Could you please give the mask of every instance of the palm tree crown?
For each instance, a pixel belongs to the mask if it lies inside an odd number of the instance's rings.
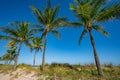
[[[70,4],[71,11],[72,9],[75,13],[77,17],[78,18],[79,18],[84,27],[84,29],[81,36],[80,37],[79,43],[83,37],[87,32],[87,28],[89,30],[93,29],[98,31],[99,32],[100,32],[106,36],[109,36],[108,32],[107,32],[103,29],[102,25],[100,25],[101,22],[110,21],[110,20],[119,19],[120,17],[120,3],[118,2],[114,2],[114,3],[113,5],[111,1],[111,5],[110,3],[108,6],[109,0],[75,0],[77,4],[77,6],[76,6],[72,4]]]
[[[16,58],[15,63],[14,69],[15,69],[17,64],[19,53],[20,55],[20,50],[23,43],[24,43],[28,46],[29,46],[29,42],[33,37],[33,35],[37,32],[36,29],[30,29],[29,26],[31,23],[27,22],[17,22],[10,24],[14,27],[1,27],[0,30],[1,31],[7,35],[0,35],[0,39],[7,40],[8,40],[12,41],[10,42],[19,46],[18,49]]]
[[[17,22],[10,24],[14,27],[2,27],[0,28],[1,32],[5,33],[6,34],[8,35],[0,35],[0,39],[4,40],[8,40],[16,42],[16,43],[25,42],[25,44],[28,44],[28,40],[32,38],[35,32],[36,31],[34,31],[29,28],[29,24],[31,23],[28,22]]]
[[[58,28],[56,27],[63,26],[64,26],[66,21],[68,20],[64,17],[57,18],[57,15],[59,10],[59,6],[57,6],[53,8],[52,8],[49,0],[48,0],[47,5],[47,6],[44,10],[43,12],[35,7],[33,6],[31,6],[31,7],[35,14],[38,20],[43,26],[40,27],[42,27],[43,35],[46,35],[46,33],[51,32],[59,37],[60,37],[60,33],[59,35],[57,30],[54,30]]]

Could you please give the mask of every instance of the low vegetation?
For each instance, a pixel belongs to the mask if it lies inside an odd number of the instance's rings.
[[[120,64],[119,66],[115,66],[111,64],[106,64],[102,66],[103,71],[104,73],[104,77],[100,77],[97,73],[97,70],[94,64],[84,65],[71,65],[66,63],[66,64],[53,63],[51,64],[47,64],[46,63],[44,72],[40,71],[40,67],[38,66],[33,66],[25,64],[20,64],[17,66],[17,70],[18,70],[20,71],[15,74],[11,74],[9,73],[16,71],[13,69],[13,65],[2,65],[1,63],[0,68],[0,74],[5,73],[3,74],[8,74],[13,75],[12,79],[15,78],[16,78],[19,76],[21,76],[24,72],[24,75],[32,74],[33,71],[35,73],[31,76],[35,76],[38,78],[35,80],[44,80],[42,79],[49,80],[119,80],[120,78]],[[20,74],[21,72],[22,74]],[[16,77],[16,75],[18,76]]]

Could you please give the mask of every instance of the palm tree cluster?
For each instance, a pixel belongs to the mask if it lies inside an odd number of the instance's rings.
[[[35,64],[36,53],[43,50],[42,59],[42,63],[41,70],[44,71],[45,58],[47,41],[48,39],[48,34],[51,33],[60,38],[61,36],[58,30],[59,30],[60,27],[68,26],[67,27],[71,26],[75,26],[84,27],[83,30],[82,34],[81,34],[78,42],[80,43],[83,37],[88,33],[89,33],[90,38],[94,53],[94,54],[96,65],[98,72],[99,75],[103,76],[103,71],[102,71],[100,63],[96,49],[95,43],[92,32],[94,30],[100,32],[106,36],[109,36],[108,32],[107,32],[101,27],[101,23],[106,21],[118,19],[120,18],[120,5],[119,1],[113,3],[115,4],[111,4],[109,0],[75,0],[76,4],[70,4],[70,9],[74,12],[76,16],[79,20],[78,22],[68,22],[66,17],[57,17],[58,12],[60,7],[58,6],[57,6],[53,8],[51,5],[49,0],[47,2],[47,7],[42,11],[37,8],[34,6],[30,6],[36,17],[39,22],[39,25],[34,24],[29,22],[16,22],[11,24],[12,27],[2,27],[1,26],[0,31],[6,34],[4,35],[0,34],[0,40],[8,40],[11,42],[8,44],[14,44],[10,46],[16,45],[16,47],[15,51],[16,55],[14,58],[15,64],[14,63],[14,68],[16,68],[18,61],[18,56],[19,58],[21,48],[23,43],[31,49],[31,51],[35,51],[33,63],[34,66]],[[35,37],[35,34],[39,34],[37,33],[39,33],[42,35],[40,36]],[[12,46],[11,49],[14,49]],[[30,26],[34,26],[34,28],[32,27]],[[109,2],[109,6],[108,4]],[[8,53],[10,53],[9,51]]]

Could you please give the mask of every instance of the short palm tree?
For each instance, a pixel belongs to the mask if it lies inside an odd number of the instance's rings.
[[[28,46],[29,46],[29,42],[33,37],[34,33],[36,33],[36,30],[34,29],[30,29],[29,26],[30,23],[28,22],[16,22],[10,25],[14,26],[12,27],[1,27],[0,30],[1,31],[5,34],[3,35],[4,34],[0,35],[0,39],[3,40],[8,40],[13,42],[14,43],[18,45],[17,49],[18,47],[17,56],[15,57],[15,61],[14,68],[15,70],[18,62],[18,59],[20,52],[22,44],[24,43]]]
[[[15,59],[17,55],[16,51],[17,49],[16,43],[14,41],[10,41],[7,45],[6,47],[8,48],[7,53],[4,55],[9,54],[9,56],[8,60],[10,60],[9,64],[12,62],[10,61],[14,61],[15,63]]]
[[[32,52],[34,49],[35,53],[34,54],[33,65],[34,67],[36,60],[35,62],[36,57],[36,53],[40,51],[42,51],[43,46],[42,41],[42,39],[38,37],[32,39],[31,50]]]
[[[6,64],[10,63],[8,62],[11,61],[10,53],[7,53],[1,57],[3,59],[1,60],[5,62],[5,64]]]
[[[37,8],[33,6],[31,6],[31,7],[37,18],[40,23],[40,24],[44,25],[40,28],[43,28],[41,29],[43,33],[42,32],[42,37],[44,40],[44,47],[42,59],[42,65],[41,70],[43,71],[44,70],[45,58],[46,48],[46,44],[48,36],[48,33],[52,32],[50,33],[52,33],[58,37],[60,37],[60,35],[58,31],[59,26],[64,26],[66,20],[67,19],[62,17],[58,18],[57,19],[57,14],[59,10],[59,6],[57,6],[53,8],[52,8],[49,0],[48,0],[47,5],[47,6],[44,10],[43,12]]]
[[[15,61],[15,58],[17,54],[16,53],[17,47],[16,46],[16,42],[12,41],[11,41],[7,44],[6,48],[8,48],[8,49],[4,55],[2,56],[1,57],[2,60],[5,61],[5,64],[8,64],[8,61],[10,65],[11,61]],[[3,37],[2,36],[2,38],[3,38]]]
[[[10,65],[11,61],[14,61],[16,55],[16,51],[17,47],[16,46],[12,46],[10,47],[9,45],[9,50],[8,48],[7,53],[2,56],[1,55],[1,60],[5,61],[5,64],[8,64],[8,61]]]
[[[79,44],[80,42],[84,36],[85,34],[89,32],[89,34],[92,46],[93,46],[94,55],[97,68],[98,72],[99,75],[103,76],[103,71],[102,71],[100,63],[96,49],[95,43],[94,40],[92,33],[93,30],[95,30],[99,32],[100,32],[106,36],[110,36],[108,35],[108,31],[107,33],[101,26],[100,23],[105,22],[111,20],[119,19],[120,17],[120,3],[118,2],[113,2],[109,3],[109,0],[75,0],[77,4],[75,5],[71,4],[70,6],[71,10],[73,10],[74,11],[76,16],[80,19],[80,23],[82,23],[84,28],[84,29],[79,39]]]

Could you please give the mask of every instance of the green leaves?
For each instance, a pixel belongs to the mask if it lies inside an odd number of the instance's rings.
[[[67,25],[65,26],[68,26],[76,28],[80,27],[84,24],[80,22],[67,22]]]
[[[51,32],[56,36],[59,38],[61,38],[61,37],[60,33],[56,30],[52,30]]]
[[[32,52],[34,49],[37,53],[40,49],[42,51],[43,46],[42,42],[42,38],[37,37],[32,39],[32,44],[30,45],[31,47],[30,46]]]
[[[45,24],[44,16],[43,15],[41,11],[35,7],[34,6],[30,6],[31,10],[32,9],[36,16],[39,21],[43,24]]]
[[[15,40],[18,41],[13,37],[9,36],[5,35],[7,36],[3,35],[0,35],[0,40]]]
[[[109,0],[93,0],[91,3],[92,6],[91,11],[91,17],[93,21],[98,15],[102,9],[105,5],[105,3],[106,5]]]
[[[56,28],[57,27],[62,27],[67,25],[68,23],[67,24],[67,19],[64,17],[60,17],[62,18],[58,18],[53,21],[51,26],[49,27],[52,29]]]
[[[94,29],[99,32],[106,36],[107,37],[109,37],[109,33],[102,28],[102,27],[98,25],[94,25],[93,28]]]
[[[76,10],[76,6],[75,6],[72,4],[70,4],[70,9],[74,11]]]
[[[55,19],[57,15],[59,10],[59,6],[57,6],[51,11],[50,15],[51,13],[50,18],[50,22],[53,22]]]
[[[89,21],[91,16],[90,14],[91,10],[90,12],[91,8],[91,6],[89,1],[87,0],[83,1],[85,0],[76,0],[77,4],[76,6],[72,4],[70,4],[70,9],[73,10],[78,19],[80,19],[83,24],[85,23],[86,25],[87,21]]]
[[[114,2],[116,1],[102,0],[76,0],[77,5],[76,6],[72,4],[70,4],[71,11],[72,10],[73,10],[78,18],[84,23],[86,24],[88,21],[95,22],[102,22],[116,19],[120,19],[120,2],[118,1]]]
[[[17,31],[14,30],[14,29],[7,27],[1,27],[0,30],[2,32],[9,35],[16,36],[14,37],[18,36]]]
[[[88,30],[84,29],[81,34],[79,38],[78,44],[80,45],[81,42],[83,38],[87,33],[87,31]]]
[[[116,19],[120,19],[120,3],[119,5],[115,5],[111,7],[110,7],[107,9],[102,10],[98,15],[96,19],[96,21],[100,22],[109,21]]]
[[[6,47],[8,48],[11,47],[16,47],[16,42],[14,41],[10,41],[7,45]]]

